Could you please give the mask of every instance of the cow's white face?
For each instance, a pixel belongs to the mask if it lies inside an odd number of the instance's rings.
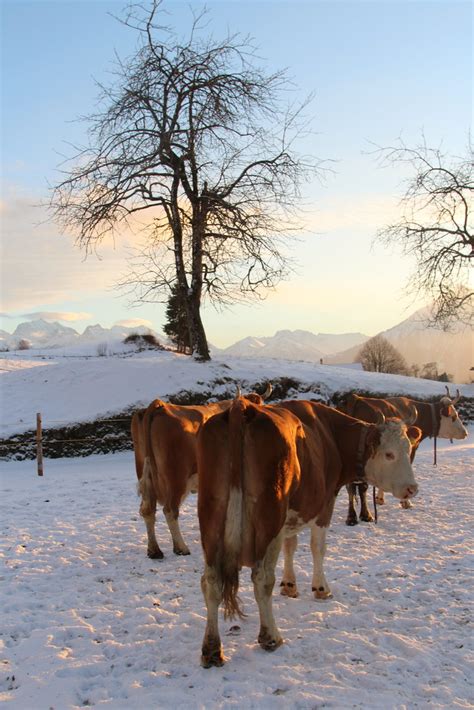
[[[457,439],[463,439],[467,437],[468,433],[461,421],[457,412],[451,400],[447,397],[443,397],[440,401],[440,426],[438,434],[438,438]]]
[[[408,427],[399,420],[389,420],[384,424],[377,427],[380,434],[380,442],[374,450],[373,454],[368,460],[365,466],[365,473],[369,483],[391,493],[401,500],[406,500],[416,495],[418,486],[415,480],[410,459],[412,446],[421,436],[421,431],[416,427]]]

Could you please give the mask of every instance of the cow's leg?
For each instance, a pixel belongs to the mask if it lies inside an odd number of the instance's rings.
[[[263,649],[269,651],[273,651],[284,642],[279,632],[274,619],[272,607],[272,593],[275,582],[275,569],[281,546],[281,537],[280,535],[272,541],[268,547],[263,560],[259,561],[252,569],[251,575],[254,588],[254,594],[258,605],[260,618],[260,629],[258,637],[258,642]]]
[[[312,590],[316,599],[324,599],[332,597],[331,591],[325,577],[323,569],[324,556],[326,551],[326,536],[327,528],[318,526],[316,523],[311,527],[311,548],[313,559],[313,567]]]
[[[165,506],[163,510],[173,542],[173,552],[178,555],[189,555],[190,551],[183,539],[180,529],[178,520],[179,516],[179,508],[174,506]]]
[[[368,485],[366,482],[358,484],[358,489],[360,500],[361,507],[360,510],[360,520],[367,522],[373,522],[374,518],[371,513],[368,507],[367,500],[367,495]]]
[[[382,489],[378,488],[376,494],[376,503],[380,505],[385,505],[384,492]]]
[[[283,595],[294,598],[298,597],[299,593],[297,587],[293,563],[294,553],[297,547],[297,536],[296,534],[291,537],[285,538],[283,542],[284,568],[283,566],[283,578],[280,584],[280,593]]]
[[[155,533],[156,511],[157,500],[153,485],[151,478],[151,465],[149,459],[146,457],[143,469],[143,474],[139,482],[139,493],[142,498],[139,511],[144,520],[147,533],[147,552],[149,558],[156,559],[162,559],[164,556],[158,544]]]
[[[400,501],[400,503],[401,507],[405,509],[409,509],[413,507],[413,505],[409,499],[405,500]]]
[[[348,512],[346,520],[346,525],[353,526],[358,524],[358,519],[355,507],[356,484],[352,483],[346,486],[348,494]]]
[[[218,611],[220,603],[222,600],[222,590],[217,571],[215,568],[205,564],[205,568],[204,573],[201,578],[201,588],[205,600],[207,611],[207,622],[202,645],[201,665],[205,668],[213,666],[222,666],[225,661],[223,654],[222,649],[218,626]]]

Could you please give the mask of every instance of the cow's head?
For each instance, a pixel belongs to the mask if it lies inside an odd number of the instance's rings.
[[[249,401],[255,404],[262,405],[266,399],[268,399],[271,394],[273,390],[272,386],[270,382],[268,382],[265,392],[261,395],[255,392],[252,392],[244,395],[243,396],[239,385],[237,385],[237,389],[235,397],[236,399],[242,396]]]
[[[399,419],[389,419],[376,425],[371,425],[367,438],[367,444],[370,454],[365,466],[365,474],[369,483],[391,493],[396,497],[402,500],[406,500],[416,495],[418,486],[415,480],[410,459],[412,447],[417,445],[422,435],[421,429],[414,426],[408,426]]]
[[[460,399],[460,394],[458,389],[455,398],[451,398],[448,387],[446,387],[447,395],[441,398],[439,402],[440,425],[437,437],[451,439],[463,439],[467,437],[467,431],[462,423],[456,410],[455,405]]]

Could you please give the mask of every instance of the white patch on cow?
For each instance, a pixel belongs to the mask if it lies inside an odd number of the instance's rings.
[[[294,535],[304,528],[310,526],[315,522],[316,518],[313,518],[305,522],[295,510],[288,509],[286,519],[284,524],[283,531],[284,537],[290,537]]]
[[[411,445],[407,435],[407,426],[399,420],[390,420],[380,427],[381,439],[374,456],[368,459],[365,468],[365,472],[369,483],[391,493],[396,497],[402,500],[416,495],[418,487],[415,481],[410,459]]]
[[[229,495],[226,518],[224,537],[224,541],[225,549],[229,552],[238,553],[240,548],[242,532],[242,493],[241,489],[235,487],[231,487]]]

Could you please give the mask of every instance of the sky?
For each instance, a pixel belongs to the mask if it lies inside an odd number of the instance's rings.
[[[294,273],[263,300],[221,312],[206,304],[202,314],[209,341],[222,348],[247,335],[268,336],[283,328],[333,333],[360,331],[369,336],[394,325],[425,304],[405,292],[414,264],[407,257],[374,243],[375,232],[398,215],[405,174],[395,167],[381,167],[373,153],[374,145],[391,146],[401,137],[407,145],[417,145],[424,134],[427,144],[458,156],[465,152],[472,119],[472,4],[455,0],[391,2],[271,0],[253,2],[215,0],[208,2],[210,29],[215,36],[223,36],[229,31],[252,35],[270,70],[287,67],[297,86],[296,99],[314,92],[312,107],[314,135],[305,149],[331,165],[331,173],[307,186],[305,194],[308,229],[287,252],[296,262]],[[121,1],[63,0],[58,2],[3,0],[1,7],[2,174],[1,187],[1,327],[11,333],[18,323],[41,315],[73,326],[79,331],[96,322],[107,328],[117,323],[144,322],[160,332],[166,319],[164,304],[131,304],[130,296],[115,287],[125,272],[136,238],[132,234],[103,245],[98,253],[86,258],[69,237],[61,234],[45,209],[50,187],[61,179],[60,164],[85,137],[86,125],[77,118],[95,111],[99,82],[110,83],[115,54],[122,58],[132,55],[136,46],[136,35],[116,21],[126,4]],[[167,0],[168,22],[184,33],[190,22],[189,5],[198,10],[202,3]]]

